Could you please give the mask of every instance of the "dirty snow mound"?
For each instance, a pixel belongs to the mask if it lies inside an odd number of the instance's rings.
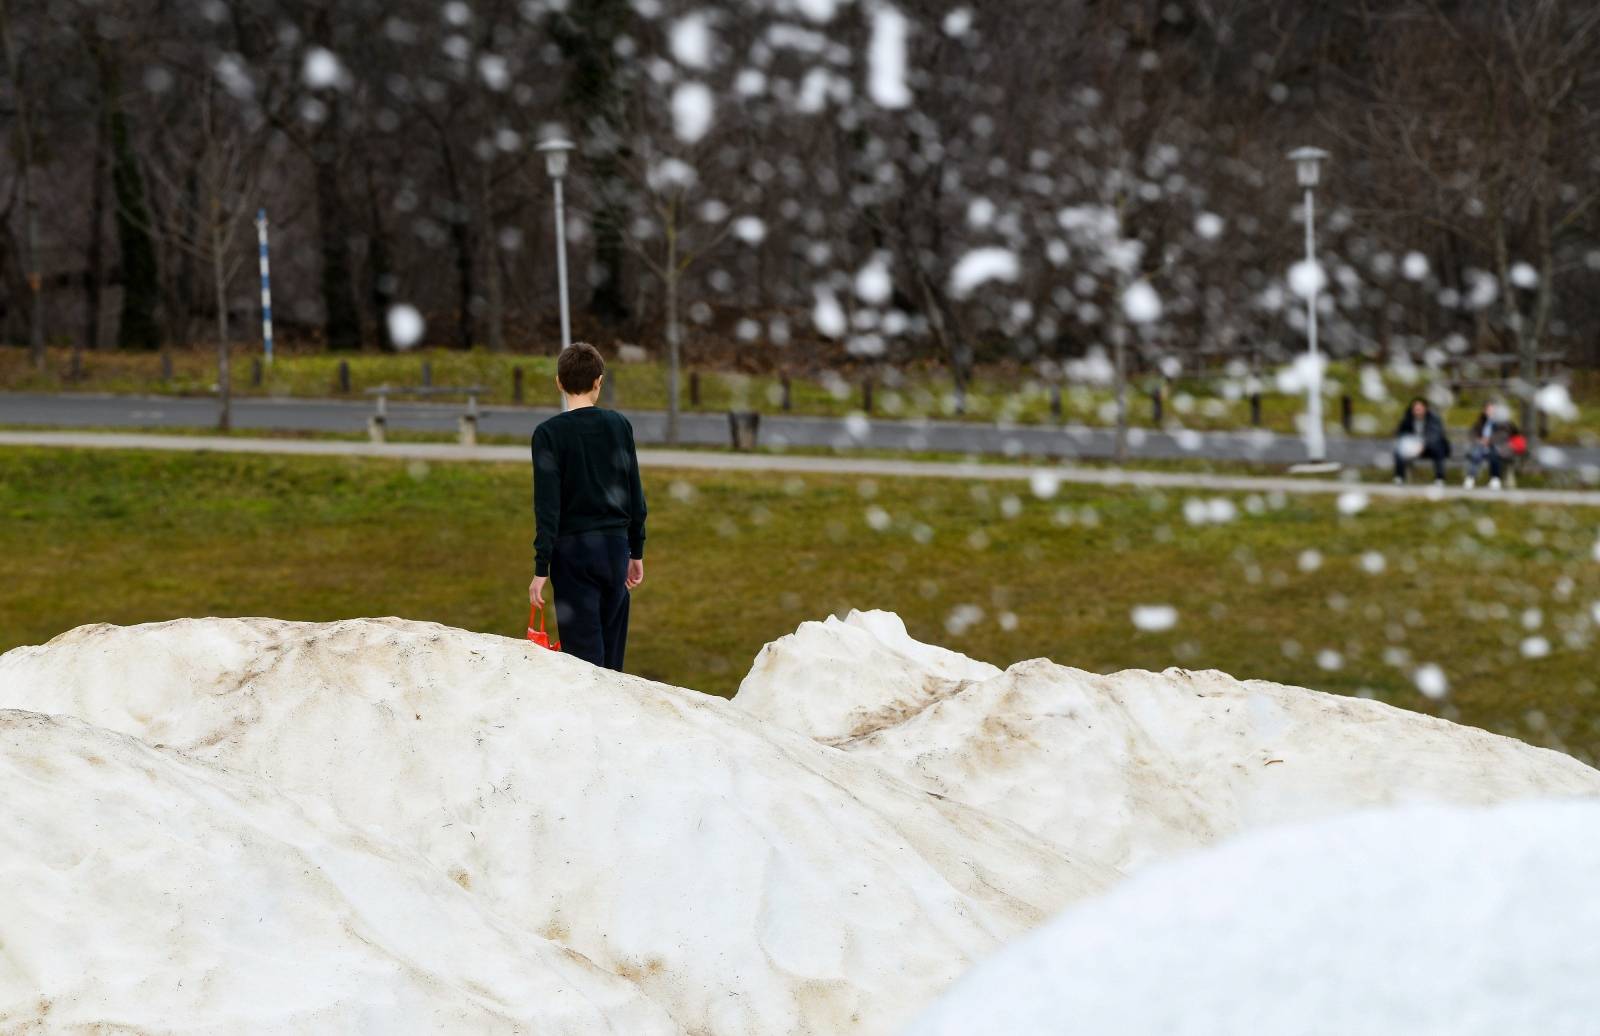
[[[807,624],[793,639],[806,650],[769,650],[748,676],[735,704],[751,694],[759,710],[773,711],[773,701],[800,727],[916,785],[1015,822],[1034,833],[1112,867],[1129,868],[1259,826],[1415,799],[1479,805],[1527,796],[1600,795],[1600,773],[1567,756],[1486,732],[1369,701],[1255,681],[1243,683],[1218,672],[1126,672],[1103,677],[1037,659],[987,679],[948,682],[951,662],[920,666],[897,636],[876,644],[860,626]],[[884,716],[885,687],[898,696],[908,686],[938,687],[928,702],[842,741],[827,718],[853,699]],[[878,683],[867,668],[812,664],[837,655],[905,660]]]
[[[325,803],[350,827],[411,847],[511,925],[573,949],[638,986],[685,1030],[718,1034],[890,1032],[980,957],[1077,898],[1107,887],[1117,872],[1084,863],[1008,823],[907,787],[873,765],[752,717],[725,701],[608,672],[518,641],[400,620],[356,620],[324,625],[262,620],[184,620],[142,627],[89,626],[0,658],[0,705],[71,715],[257,776],[297,802]]]
[[[969,1036],[974,1033],[1027,1033],[1031,1036],[1210,1036],[1221,1033],[1402,1034],[1409,1036],[1499,1036],[1510,1033],[1588,1036],[1600,1015],[1600,839],[1600,801],[1526,801],[1482,810],[1415,806],[1257,832],[1201,854],[1148,868],[1100,899],[1080,905],[977,968],[907,1031],[906,1036]]]
[[[847,618],[803,623],[795,632],[763,647],[734,700],[737,706],[762,719],[794,729],[833,745],[899,722],[969,683],[999,676],[1000,669],[958,653],[911,639],[900,617],[887,611],[851,611]]]
[[[260,782],[66,718],[0,710],[0,1031],[77,1030],[239,1034],[268,1032],[501,1033],[562,1033],[667,1034],[681,1031],[633,986],[553,944],[509,927],[415,853],[350,830],[323,808],[302,809]]]

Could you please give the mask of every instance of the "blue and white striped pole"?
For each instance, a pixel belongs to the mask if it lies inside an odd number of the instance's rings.
[[[265,208],[258,210],[257,222],[259,246],[259,259],[261,283],[261,298],[265,363],[270,367],[273,357],[272,309],[271,304],[269,261],[268,225]]]

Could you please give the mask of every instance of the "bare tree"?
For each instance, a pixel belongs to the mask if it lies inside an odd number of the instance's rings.
[[[35,128],[30,116],[28,87],[22,79],[8,0],[0,0],[0,44],[3,48],[8,78],[11,82],[17,116],[17,138],[19,143],[22,197],[25,225],[23,242],[27,267],[27,281],[31,304],[29,323],[29,344],[32,361],[38,369],[43,370],[46,362],[43,327],[42,275],[40,268],[38,232],[38,195],[34,179],[33,137]]]
[[[218,428],[224,432],[231,428],[231,389],[229,307],[228,290],[251,253],[241,245],[256,207],[259,172],[259,133],[226,104],[215,82],[208,78],[198,85],[191,138],[183,149],[165,156],[165,161],[150,164],[169,201],[162,209],[168,216],[155,231],[170,244],[209,265],[216,309],[218,380]]]

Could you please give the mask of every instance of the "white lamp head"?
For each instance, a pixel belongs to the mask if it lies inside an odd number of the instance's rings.
[[[547,171],[551,178],[559,180],[565,176],[568,166],[569,155],[576,145],[564,138],[552,138],[540,144],[537,149],[545,155]]]
[[[1320,179],[1320,164],[1331,156],[1329,152],[1315,147],[1301,147],[1289,153],[1287,158],[1296,164],[1298,181],[1301,186],[1309,188],[1317,186]]]

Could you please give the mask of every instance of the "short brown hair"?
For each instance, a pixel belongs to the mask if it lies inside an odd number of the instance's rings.
[[[604,361],[598,350],[589,343],[575,342],[561,352],[558,362],[558,381],[563,391],[569,395],[582,395],[593,390],[604,370]]]

